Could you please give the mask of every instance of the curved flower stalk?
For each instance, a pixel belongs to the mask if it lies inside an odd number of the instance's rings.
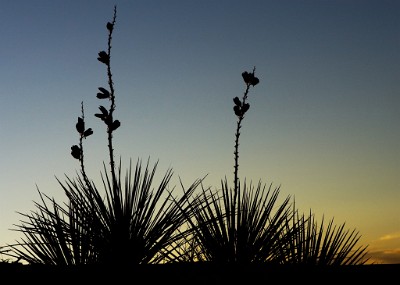
[[[86,173],[84,161],[83,139],[85,139],[89,136],[93,134],[93,132],[92,128],[85,129],[85,120],[83,102],[81,104],[81,117],[78,117],[78,121],[76,124],[76,129],[80,136],[79,137],[79,145],[73,145],[71,148],[71,154],[74,158],[79,160],[80,162],[81,174],[87,186],[87,187],[91,187],[91,184],[89,179]]]

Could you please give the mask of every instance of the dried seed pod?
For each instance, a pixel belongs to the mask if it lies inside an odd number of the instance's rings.
[[[249,84],[250,80],[250,74],[246,71],[242,73],[242,77],[245,83],[248,84]]]
[[[246,104],[243,104],[241,111],[242,111],[242,114],[245,114],[248,110],[250,106],[248,103],[244,103]]]
[[[90,128],[88,128],[83,134],[83,135],[85,138],[93,134],[93,130]]]
[[[236,105],[233,107],[233,109],[235,113],[235,115],[240,116],[242,115],[241,107]]]
[[[250,81],[250,84],[253,86],[257,85],[259,82],[259,80],[256,76],[255,78],[253,74],[252,77]]]
[[[238,97],[235,97],[233,100],[235,104],[235,105],[240,107],[242,104],[242,103]]]
[[[76,159],[80,159],[81,157],[81,150],[79,146],[75,145],[74,144],[71,148],[71,155]]]
[[[103,106],[99,106],[99,108],[101,112],[101,114],[97,113],[96,112],[95,116],[103,120],[104,121],[106,120],[108,116],[108,112],[106,108]]]
[[[97,98],[101,99],[105,99],[110,97],[110,94],[108,90],[102,87],[100,87],[98,88],[100,92],[98,93],[97,94]]]
[[[106,26],[109,31],[111,32],[113,29],[113,24],[109,22],[108,22]]]
[[[114,120],[116,121],[113,121],[109,127],[111,131],[113,131],[117,129],[119,126],[120,128],[120,121],[118,120]]]
[[[83,118],[79,117],[78,118],[78,122],[76,124],[76,129],[80,134],[84,133],[85,127],[84,121]]]

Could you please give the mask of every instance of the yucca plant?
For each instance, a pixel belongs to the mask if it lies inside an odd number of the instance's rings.
[[[8,250],[7,254],[31,264],[69,265],[96,264],[116,265],[175,262],[207,261],[216,264],[249,264],[260,263],[283,264],[337,265],[360,264],[365,262],[366,247],[355,247],[360,237],[357,232],[344,230],[345,223],[337,228],[330,220],[326,229],[323,221],[319,227],[313,216],[300,216],[294,207],[290,207],[290,195],[277,205],[281,187],[268,186],[260,181],[255,185],[239,180],[239,140],[244,117],[250,107],[247,101],[250,88],[258,85],[259,81],[254,71],[241,73],[246,88],[242,98],[235,97],[233,110],[237,118],[234,149],[234,178],[232,188],[225,177],[221,182],[221,190],[202,189],[199,194],[193,195],[203,179],[197,179],[188,188],[182,185],[182,195],[175,197],[173,188],[168,188],[173,172],[169,168],[156,188],[153,182],[158,162],[151,167],[148,159],[145,166],[139,158],[134,168],[130,160],[129,168],[123,174],[121,161],[115,166],[113,134],[122,124],[113,117],[116,107],[114,86],[111,69],[111,43],[116,21],[116,6],[113,19],[105,25],[108,32],[107,49],[98,53],[98,61],[106,66],[108,87],[98,87],[97,99],[110,102],[108,109],[101,104],[95,117],[101,119],[106,126],[109,161],[109,168],[103,163],[102,180],[102,191],[88,176],[85,169],[83,141],[93,134],[93,130],[86,127],[83,102],[76,126],[80,143],[71,147],[71,154],[80,164],[80,171],[75,178],[66,177],[65,181],[57,180],[67,196],[67,203],[61,204],[38,190],[41,202],[35,204],[36,210],[27,214],[19,213],[25,218],[17,228],[25,236]]]
[[[256,186],[245,182],[241,185],[238,176],[239,141],[241,125],[245,114],[249,109],[250,105],[247,101],[250,88],[258,84],[259,80],[255,75],[255,67],[252,72],[243,72],[242,76],[246,86],[242,99],[234,98],[234,112],[238,119],[235,136],[234,163],[234,187],[230,187],[226,179],[221,182],[222,190],[214,192],[209,188],[204,189],[198,198],[202,201],[201,205],[196,204],[191,210],[193,217],[188,217],[188,225],[194,233],[184,243],[176,244],[175,248],[168,252],[168,258],[174,261],[179,260],[206,261],[219,264],[236,263],[246,264],[258,262],[273,262],[280,246],[280,237],[290,232],[284,232],[284,222],[291,216],[289,205],[290,197],[286,198],[280,206],[276,207],[277,199],[280,191],[279,187],[273,188],[271,184],[268,188],[260,182]],[[182,253],[177,255],[176,252]]]
[[[299,215],[294,203],[291,211],[289,207],[290,199],[289,195],[277,208],[276,204],[280,188],[273,189],[271,184],[266,192],[266,186],[259,182],[256,187],[246,185],[246,179],[242,187],[238,177],[239,163],[239,140],[244,114],[248,111],[250,106],[247,100],[250,87],[259,83],[259,79],[254,74],[255,68],[252,73],[246,72],[241,73],[246,86],[243,98],[234,97],[234,112],[238,119],[235,136],[234,165],[234,180],[233,189],[229,187],[227,180],[223,181],[221,192],[213,192],[209,189],[204,189],[201,196],[202,206],[191,209],[194,214],[192,219],[188,219],[190,227],[194,230],[194,235],[187,236],[185,241],[177,245],[165,255],[172,261],[209,261],[217,263],[239,263],[243,264],[254,263],[317,265],[341,265],[364,264],[367,246],[356,246],[360,238],[358,232],[345,230],[345,223],[338,227],[333,224],[333,218],[326,227],[323,220],[319,228],[314,216],[310,214],[308,218]]]
[[[154,187],[153,179],[157,169],[158,161],[150,168],[149,159],[144,167],[139,159],[133,171],[132,162],[126,172],[122,174],[121,163],[116,167],[114,157],[113,134],[122,124],[113,118],[116,107],[114,85],[111,70],[111,48],[112,36],[116,21],[116,7],[115,5],[113,20],[106,25],[108,32],[107,51],[98,52],[98,61],[106,66],[108,83],[108,88],[98,87],[97,99],[110,101],[109,109],[102,105],[99,107],[100,113],[94,114],[106,124],[108,139],[109,169],[105,165],[102,173],[103,193],[87,175],[84,165],[84,157],[83,140],[93,134],[93,130],[85,126],[83,102],[81,107],[82,113],[75,126],[79,134],[79,144],[71,146],[71,155],[80,162],[80,173],[73,179],[67,176],[65,182],[58,180],[68,199],[68,203],[60,204],[39,191],[41,203],[35,203],[37,211],[22,215],[26,219],[16,228],[25,235],[13,248],[15,256],[33,264],[37,263],[55,265],[106,264],[138,264],[159,262],[159,252],[189,234],[189,229],[179,230],[190,215],[189,210],[195,207],[195,200],[188,206],[189,198],[200,183],[201,179],[196,180],[187,188],[183,188],[183,193],[180,198],[173,196],[174,188],[170,189],[169,184],[173,174],[172,169],[168,169],[158,186]]]

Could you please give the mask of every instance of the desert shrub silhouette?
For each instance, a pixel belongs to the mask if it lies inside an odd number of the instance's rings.
[[[214,264],[297,264],[330,265],[361,264],[365,262],[366,247],[354,248],[359,240],[358,232],[344,230],[344,224],[336,229],[331,219],[325,232],[323,222],[319,227],[313,215],[300,215],[288,195],[280,205],[276,205],[281,188],[268,186],[260,181],[255,184],[239,180],[239,140],[243,120],[250,107],[248,97],[250,90],[260,82],[254,71],[241,73],[246,88],[242,98],[235,97],[233,111],[237,118],[234,149],[234,173],[233,188],[229,184],[226,177],[221,182],[221,189],[216,191],[202,186],[203,178],[195,180],[188,188],[182,185],[182,195],[177,197],[168,185],[174,172],[169,168],[154,191],[153,184],[158,162],[151,167],[149,158],[144,164],[139,158],[134,166],[132,160],[123,176],[121,158],[117,165],[114,157],[113,134],[123,125],[115,117],[116,106],[114,85],[111,67],[112,58],[111,48],[113,32],[115,28],[117,11],[115,6],[112,20],[105,25],[108,33],[107,50],[99,51],[97,60],[106,68],[108,87],[99,87],[96,96],[101,102],[108,102],[109,106],[100,105],[99,112],[94,115],[103,122],[107,133],[109,166],[103,163],[102,177],[103,191],[90,179],[85,170],[84,141],[95,133],[91,128],[87,128],[83,101],[81,105],[81,114],[75,126],[79,137],[79,143],[71,147],[71,156],[79,162],[80,170],[76,178],[66,177],[65,181],[57,180],[67,196],[68,204],[60,204],[39,190],[40,202],[34,202],[37,210],[26,214],[20,213],[25,219],[15,229],[23,234],[23,238],[9,248],[9,255],[30,264],[63,265],[104,264],[116,265],[203,262]],[[200,193],[194,192],[200,188]]]

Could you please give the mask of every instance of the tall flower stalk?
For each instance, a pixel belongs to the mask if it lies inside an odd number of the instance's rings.
[[[240,130],[242,126],[242,122],[244,118],[245,113],[249,110],[250,104],[246,102],[248,97],[249,92],[251,85],[253,87],[259,83],[259,79],[255,75],[255,66],[252,72],[250,73],[246,71],[241,74],[246,85],[246,90],[245,88],[244,94],[241,100],[237,97],[233,99],[235,106],[233,107],[235,115],[237,116],[237,123],[235,136],[234,155],[234,201],[236,201],[238,193],[239,183],[238,173],[239,165],[239,144]]]
[[[187,253],[183,259],[195,259],[221,265],[231,263],[245,264],[266,262],[271,263],[276,261],[282,241],[288,238],[288,234],[283,226],[286,220],[290,218],[291,212],[288,207],[290,200],[289,195],[280,206],[275,205],[280,191],[279,187],[273,189],[272,185],[268,186],[260,182],[256,185],[244,182],[240,185],[238,177],[239,138],[243,119],[250,106],[247,102],[250,87],[259,84],[259,79],[254,75],[255,67],[251,73],[243,72],[242,77],[247,87],[241,100],[237,96],[233,99],[235,104],[234,111],[238,118],[235,139],[234,190],[225,179],[222,183],[221,193],[213,192],[205,188],[200,195],[201,207],[192,208],[193,219],[187,220],[194,232],[193,240],[189,240],[186,244],[191,243],[188,248],[180,247],[180,252]],[[175,256],[168,256],[175,261]]]
[[[98,54],[98,60],[102,63],[106,65],[107,71],[108,84],[109,90],[108,90],[103,87],[98,87],[99,91],[97,94],[97,98],[102,99],[109,99],[110,105],[108,110],[103,106],[98,107],[102,112],[94,115],[99,118],[106,124],[107,128],[108,143],[109,155],[110,167],[113,185],[116,186],[117,179],[115,169],[114,153],[113,144],[113,133],[120,125],[120,120],[114,120],[113,115],[116,107],[115,98],[115,94],[114,85],[112,77],[111,66],[111,60],[112,36],[116,20],[116,6],[114,6],[114,13],[112,21],[107,23],[106,27],[108,31],[107,51],[100,51]]]
[[[81,173],[85,183],[87,187],[91,187],[91,185],[88,177],[86,173],[84,162],[83,140],[84,139],[93,134],[93,130],[90,128],[86,129],[85,126],[85,121],[84,110],[83,101],[81,104],[81,117],[78,117],[78,121],[76,124],[76,129],[79,134],[79,145],[73,145],[71,148],[71,154],[72,156],[80,161]]]

